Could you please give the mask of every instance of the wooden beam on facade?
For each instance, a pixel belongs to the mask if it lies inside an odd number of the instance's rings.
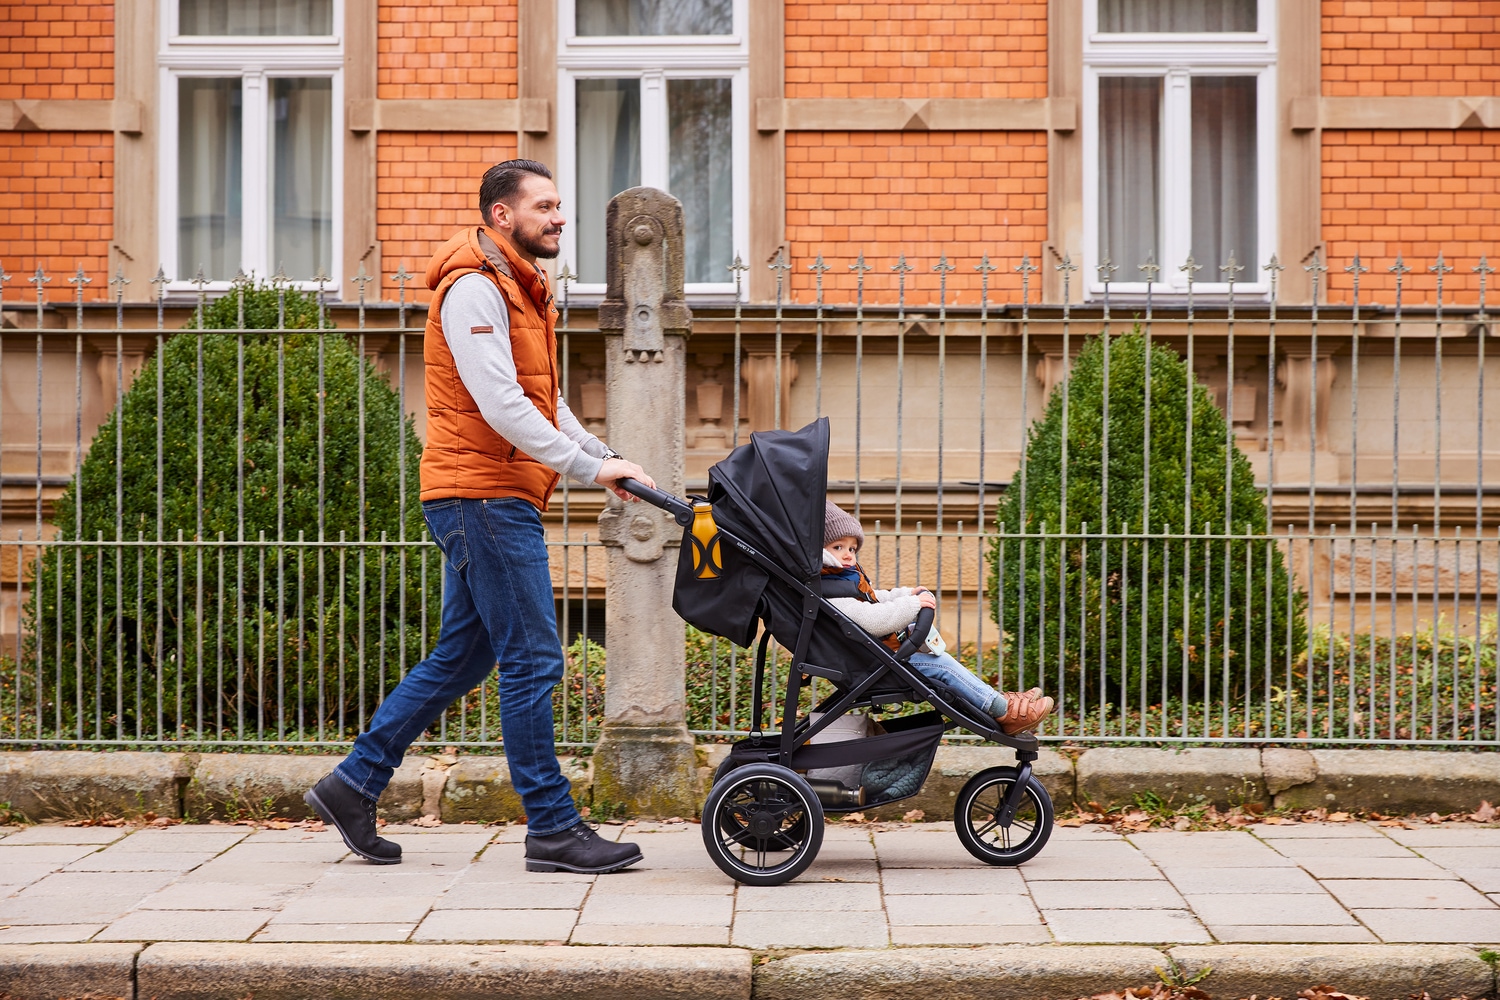
[[[0,131],[85,131],[139,133],[142,129],[143,110],[139,102],[126,100],[0,100]]]
[[[761,132],[798,131],[1073,131],[1077,126],[1078,115],[1077,102],[1070,98],[1018,99],[941,99],[919,100],[893,99],[784,99],[764,97],[756,101],[756,129]]]
[[[1318,99],[1316,118],[1304,106],[1294,109],[1294,127],[1361,130],[1434,130],[1500,128],[1500,97],[1323,97]]]

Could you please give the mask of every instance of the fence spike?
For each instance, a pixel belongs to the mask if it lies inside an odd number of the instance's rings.
[[[1155,262],[1154,252],[1148,254],[1146,262],[1136,268],[1146,275],[1146,281],[1148,285],[1155,284],[1157,277],[1162,268]]]
[[[3,265],[3,261],[0,261],[0,297],[3,297],[4,284],[9,281],[15,276],[10,273],[6,272]]]
[[[986,252],[982,257],[980,262],[974,266],[974,270],[986,276],[991,272],[998,270],[990,261]]]
[[[359,287],[358,295],[360,304],[363,305],[366,297],[366,287],[370,281],[375,280],[373,276],[369,275],[366,270],[363,260],[361,260],[359,266],[357,274],[353,276],[349,279]]]
[[[1238,263],[1235,250],[1231,250],[1227,263],[1223,265],[1219,268],[1220,272],[1225,275],[1225,282],[1231,286],[1238,280],[1238,273],[1243,271],[1246,268]]]
[[[1101,283],[1105,284],[1106,286],[1112,282],[1113,274],[1118,270],[1118,266],[1114,264],[1107,253],[1103,258],[1100,264],[1096,267]]]
[[[848,269],[855,272],[866,272],[874,269],[866,263],[862,250],[858,256],[856,261],[848,266]]]

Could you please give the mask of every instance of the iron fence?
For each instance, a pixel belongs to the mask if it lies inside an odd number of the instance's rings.
[[[1124,286],[1107,260],[1085,288],[1069,258],[1049,261],[1062,294],[1042,303],[1035,262],[868,261],[776,257],[776,302],[752,307],[742,297],[696,303],[687,393],[688,486],[701,491],[708,466],[753,430],[833,418],[830,493],[866,524],[862,562],[879,587],[924,584],[939,592],[943,634],[955,655],[1006,690],[1040,685],[1060,702],[1044,738],[1089,741],[1492,746],[1500,742],[1500,521],[1487,454],[1488,262],[1454,267],[1440,255],[1426,269],[1381,262],[1380,302],[1369,291],[1370,262],[1301,264],[1313,290],[1306,306],[1282,302],[1282,266],[1272,257],[1249,293],[1232,258],[1206,292],[1190,259],[1169,287],[1149,260],[1140,283]],[[363,270],[354,303],[329,304],[323,277],[306,297],[279,276],[266,291],[241,278],[219,304],[204,291],[178,302],[157,284],[154,328],[137,329],[118,274],[106,301],[89,300],[81,270],[68,302],[47,301],[48,275],[35,272],[33,301],[7,300],[0,367],[4,537],[0,541],[0,743],[32,745],[339,745],[351,740],[383,695],[436,639],[442,559],[421,525],[414,483],[422,422],[419,339],[403,267],[385,283],[395,302],[366,302]],[[603,491],[563,486],[546,520],[568,668],[555,705],[560,743],[590,745],[601,722],[608,636],[601,642],[606,561],[594,531]],[[742,733],[750,720],[746,653],[690,630],[685,698],[691,730],[710,739]],[[565,392],[584,420],[602,421],[602,344],[566,267],[559,275],[559,350]],[[499,745],[494,681],[458,702],[428,734],[430,744]]]

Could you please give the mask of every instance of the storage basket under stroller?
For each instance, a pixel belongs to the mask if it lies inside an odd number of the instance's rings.
[[[908,662],[917,645],[910,637],[894,652],[846,618],[828,600],[843,583],[821,577],[829,424],[825,417],[799,430],[758,432],[710,470],[709,496],[686,501],[627,480],[628,491],[671,512],[684,531],[672,604],[682,618],[699,629],[755,649],[751,735],[735,743],[718,769],[702,815],[704,843],[717,866],[741,883],[779,885],[806,870],[821,846],[825,814],[886,806],[919,792],[944,732],[960,727],[1017,751],[1017,766],[989,768],[972,777],[957,797],[954,820],[959,839],[975,858],[994,865],[1016,865],[1038,854],[1050,835],[1053,813],[1050,797],[1031,773],[1038,749],[1034,734],[1005,735],[994,719],[968,706],[956,693],[918,673]],[[781,732],[762,731],[767,651],[772,639],[792,653],[784,693]],[[879,720],[878,729],[858,738],[831,740],[825,735],[837,721],[860,709],[878,713],[915,702],[931,709]],[[802,691],[814,676],[830,682],[833,691],[804,716],[797,715]],[[934,612],[925,608],[906,635],[926,636]]]

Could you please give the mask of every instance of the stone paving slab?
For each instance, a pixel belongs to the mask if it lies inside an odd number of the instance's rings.
[[[373,866],[352,855],[327,831],[188,826],[75,836],[81,828],[32,827],[0,839],[0,944],[58,941],[425,942],[728,946],[757,949],[855,948],[1021,944],[1177,944],[1430,942],[1493,947],[1500,943],[1500,828],[1485,827],[1398,828],[1365,823],[1273,825],[1224,832],[1116,834],[1101,828],[1057,828],[1043,853],[1018,869],[985,867],[967,854],[948,824],[828,825],[821,855],[796,881],[780,887],[740,887],[710,863],[695,823],[602,826],[602,835],[639,842],[646,861],[625,873],[603,877],[524,871],[523,826],[387,827],[407,852],[401,866]]]

